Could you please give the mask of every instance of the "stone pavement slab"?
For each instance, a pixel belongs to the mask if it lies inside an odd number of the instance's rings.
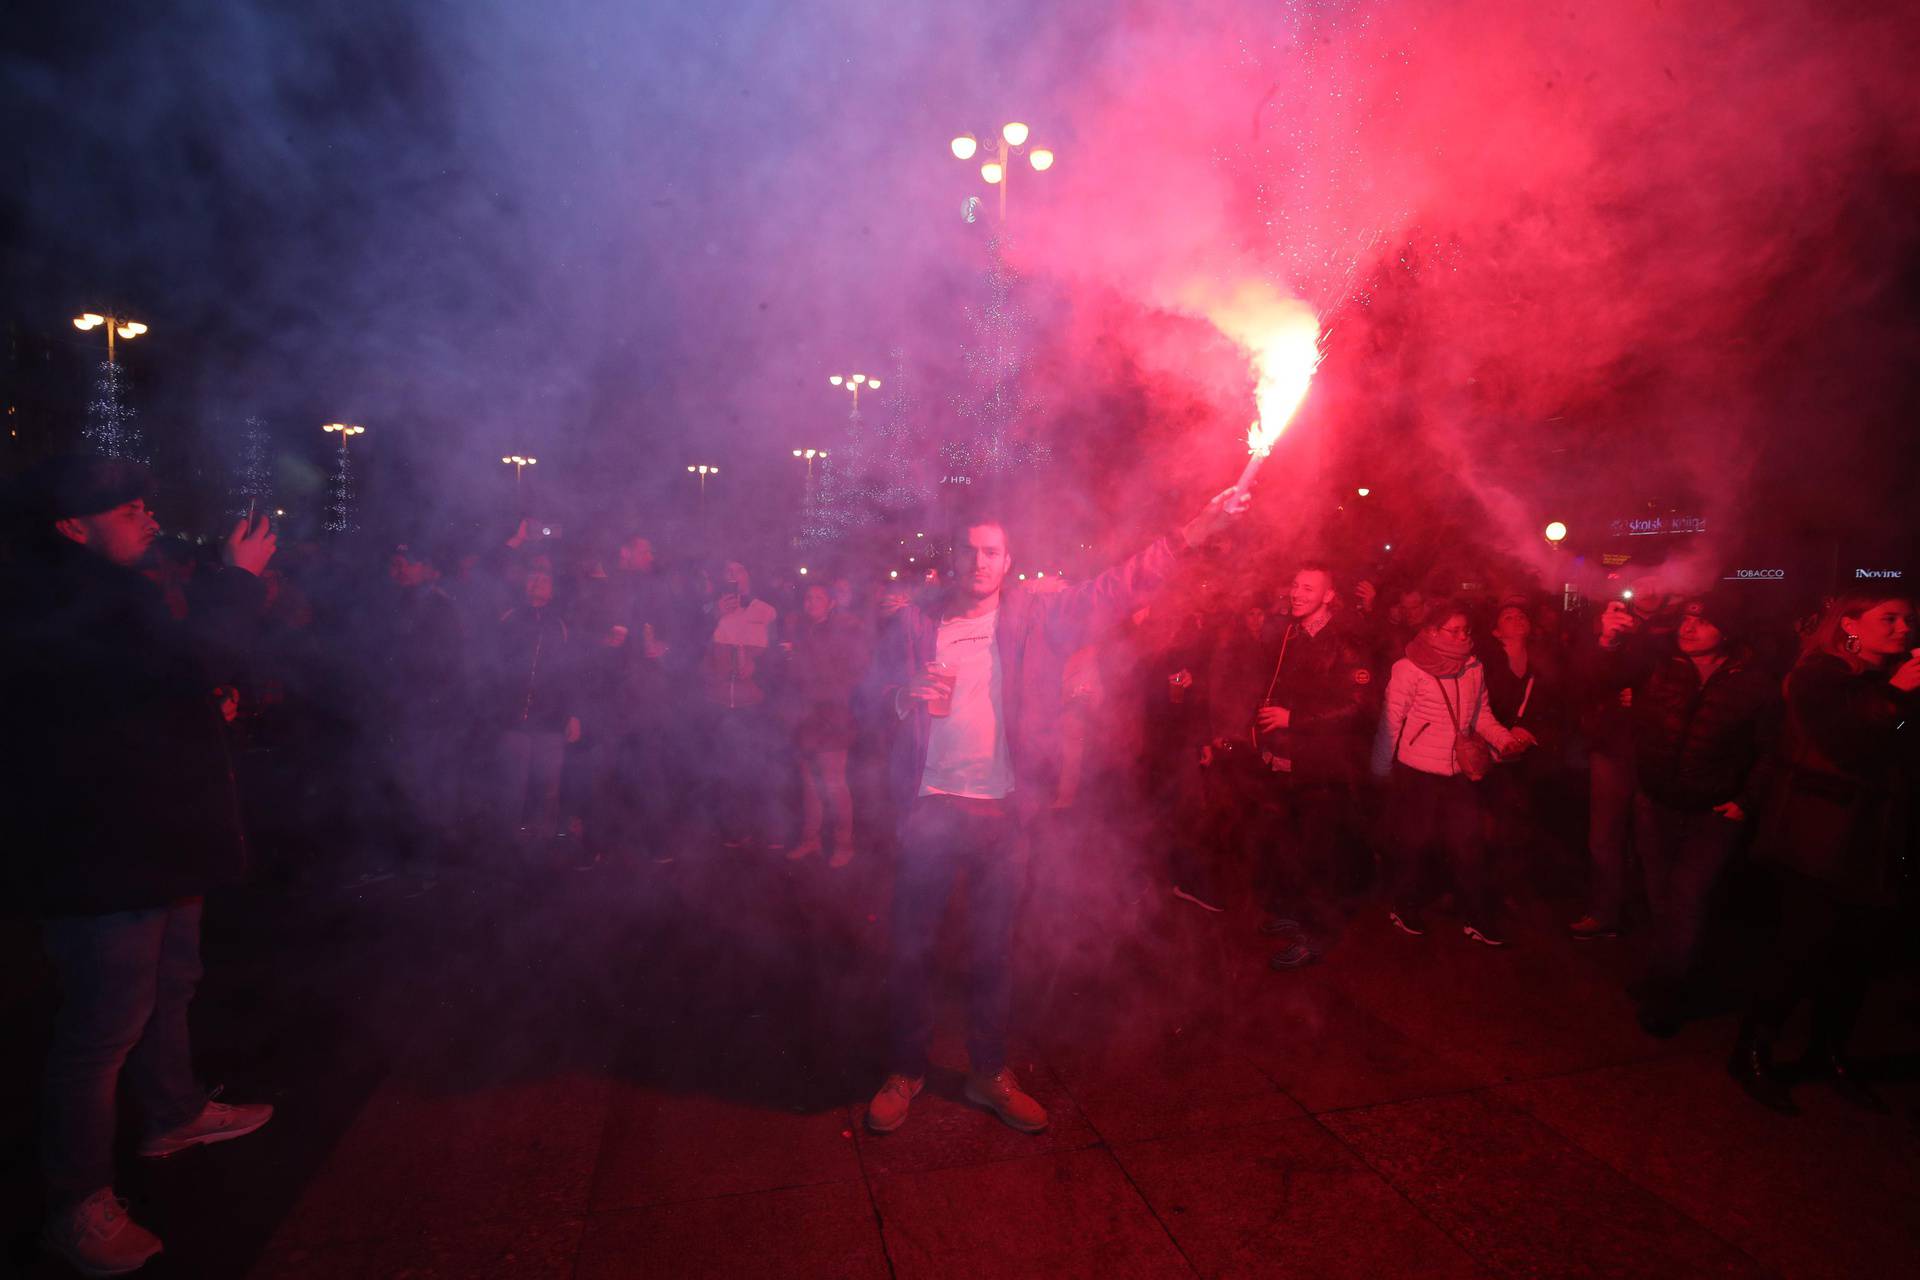
[[[1116,1146],[1114,1155],[1201,1275],[1209,1277],[1371,1277],[1410,1274],[1441,1280],[1485,1274],[1473,1260],[1394,1189],[1314,1120],[1302,1118]]]
[[[1320,1120],[1481,1263],[1513,1276],[1616,1277],[1635,1280],[1657,1277],[1764,1276],[1762,1266],[1657,1196],[1630,1181],[1514,1105],[1477,1093],[1338,1112]]]
[[[670,1093],[622,1081],[613,1087],[608,1107],[608,1121],[592,1188],[592,1209],[600,1211],[857,1179],[861,1171],[844,1115],[838,1110],[807,1114],[696,1095]]]
[[[673,1277],[677,1280],[730,1280],[734,1277],[815,1276],[846,1280],[885,1280],[890,1274],[875,1214],[864,1184],[853,1181],[662,1205],[595,1215],[588,1221],[574,1276],[579,1280],[626,1280],[630,1277]]]
[[[1129,1038],[1108,1046],[1066,1046],[1048,1051],[1048,1060],[1093,1128],[1109,1143],[1248,1124],[1301,1115],[1300,1107],[1233,1046],[1229,1037],[1219,1031],[1181,1029]]]
[[[871,1183],[895,1275],[906,1280],[930,1277],[1031,1277],[1144,1280],[1163,1277],[1190,1278],[1194,1273],[1108,1150],[1090,1149],[1042,1154],[1019,1160],[883,1176]]]
[[[1795,1090],[1805,1115],[1782,1118],[1755,1106],[1714,1062],[1681,1058],[1511,1086],[1497,1091],[1610,1165],[1624,1177],[1658,1195],[1781,1274],[1799,1277],[1843,1277],[1920,1272],[1920,1137],[1896,1117],[1879,1117],[1853,1110],[1814,1083]]]

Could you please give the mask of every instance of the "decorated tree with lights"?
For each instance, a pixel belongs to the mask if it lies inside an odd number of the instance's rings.
[[[961,351],[967,386],[953,397],[962,433],[941,447],[948,479],[975,484],[1000,473],[1050,460],[1048,447],[1023,438],[1020,428],[1038,412],[1040,402],[1028,392],[1022,379],[1029,359],[1026,336],[1030,317],[1015,295],[1020,276],[1006,260],[999,237],[988,240],[989,267],[984,274],[985,300],[965,312],[974,332]]]
[[[921,474],[922,430],[918,417],[918,401],[907,373],[904,351],[896,347],[890,354],[889,375],[873,382],[866,408],[856,399],[810,487],[802,513],[800,542],[804,545],[821,545],[874,532],[890,520],[915,509],[925,500],[927,487]],[[877,412],[870,407],[875,397],[880,400]]]
[[[135,420],[135,412],[127,402],[127,381],[123,367],[111,359],[98,365],[92,397],[88,405],[82,435],[88,446],[95,452],[107,457],[126,459],[144,463],[150,461],[144,439]]]
[[[344,436],[337,452],[335,470],[329,487],[324,528],[330,532],[341,533],[353,532],[357,527],[356,489],[350,456]]]
[[[244,421],[238,436],[238,450],[234,464],[228,504],[228,515],[242,517],[254,512],[272,511],[273,507],[272,462],[268,427],[263,418],[250,414]]]

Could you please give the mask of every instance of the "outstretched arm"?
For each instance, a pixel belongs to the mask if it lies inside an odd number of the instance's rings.
[[[1170,578],[1183,554],[1204,544],[1223,530],[1248,509],[1252,497],[1235,489],[1228,489],[1215,496],[1199,513],[1173,533],[1157,539],[1142,551],[1090,579],[1056,595],[1041,597],[1037,606],[1045,610],[1045,624],[1055,643],[1064,649],[1078,648],[1091,634],[1117,623],[1132,611],[1139,596],[1157,589]]]

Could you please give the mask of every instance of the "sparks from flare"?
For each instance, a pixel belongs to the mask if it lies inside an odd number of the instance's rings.
[[[1324,353],[1324,336],[1317,313],[1306,302],[1280,294],[1263,282],[1244,286],[1223,304],[1208,310],[1209,319],[1224,333],[1248,351],[1255,379],[1255,400],[1258,416],[1246,433],[1250,458],[1234,488],[1245,493],[1250,487],[1259,468],[1303,403]]]

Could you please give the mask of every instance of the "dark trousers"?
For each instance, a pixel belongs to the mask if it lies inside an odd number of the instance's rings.
[[[1384,858],[1389,903],[1401,909],[1414,909],[1424,900],[1429,850],[1437,844],[1447,861],[1462,917],[1469,923],[1490,924],[1495,918],[1495,902],[1486,873],[1482,809],[1478,785],[1459,773],[1449,777],[1424,772],[1395,761],[1389,781],[1390,839]]]
[[[1635,798],[1634,840],[1646,877],[1653,935],[1648,975],[1652,999],[1678,1000],[1681,987],[1692,968],[1717,885],[1741,835],[1742,826],[1709,810],[1696,812],[1675,809],[1639,792]]]
[[[893,896],[890,989],[892,1021],[889,1069],[912,1076],[924,1075],[932,1029],[933,953],[942,919],[958,879],[966,879],[970,992],[968,1006],[968,1054],[973,1071],[990,1076],[1005,1065],[1007,1028],[1011,1014],[1011,954],[1016,909],[1025,871],[1025,844],[1008,802],[925,795],[917,799],[902,832]]]
[[[1591,868],[1589,911],[1600,924],[1612,927],[1620,924],[1625,906],[1629,835],[1632,828],[1635,786],[1632,760],[1595,751],[1590,756],[1588,846]]]
[[[207,1100],[193,1076],[187,1012],[202,972],[199,949],[202,902],[193,898],[173,906],[101,915],[61,917],[42,922],[43,943],[56,975],[61,997],[46,1061],[41,1113],[41,1160],[52,1206],[57,1212],[112,1184],[117,1088],[123,1070],[150,1133],[163,1133],[196,1118]]]
[[[1820,881],[1783,868],[1776,874],[1780,900],[1778,924],[1746,1023],[1747,1033],[1772,1043],[1803,999],[1812,1001],[1810,1054],[1843,1053],[1873,982],[1894,968],[1902,915],[1897,908],[1843,903]]]
[[[1258,887],[1267,910],[1274,915],[1297,917],[1310,924],[1329,925],[1336,913],[1332,905],[1340,890],[1337,864],[1349,796],[1346,786],[1325,780],[1301,780],[1288,773],[1270,773],[1265,780],[1265,795],[1258,813],[1256,832]]]

